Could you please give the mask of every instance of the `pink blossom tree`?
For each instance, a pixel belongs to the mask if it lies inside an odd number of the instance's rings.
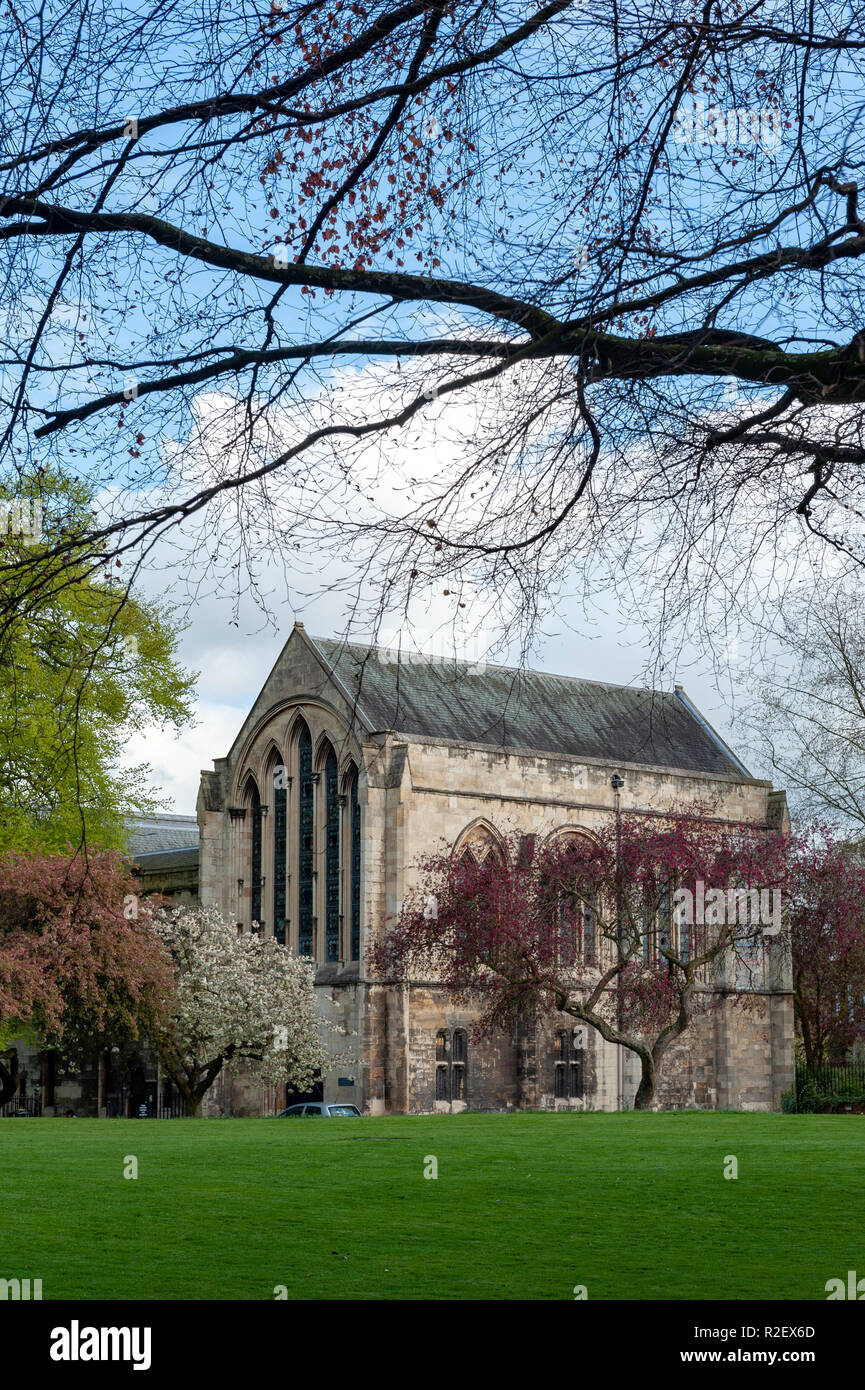
[[[8,853],[0,859],[0,1056],[0,1105],[13,1096],[18,1088],[18,1059],[14,1039],[26,1033],[38,1035],[45,1046],[102,1049],[112,1042],[134,1039],[153,1024],[171,984],[170,966],[126,860],[112,851],[73,855]]]
[[[290,1082],[299,1089],[307,1089],[327,1058],[324,1023],[316,1007],[313,966],[272,940],[249,932],[241,933],[214,908],[184,906],[157,914],[157,930],[173,964],[174,983],[169,1002],[152,1034],[163,1067],[184,1096],[189,1116],[197,1115],[206,1092],[224,1068],[246,1063],[252,1076],[262,1082]]]
[[[373,952],[373,965],[388,977],[433,976],[452,993],[480,1002],[479,1032],[511,1023],[519,1016],[568,1014],[639,1057],[642,1072],[634,1108],[651,1107],[664,1057],[675,1040],[725,992],[745,996],[741,973],[763,964],[764,936],[771,942],[780,932],[778,909],[787,874],[787,840],[780,832],[713,819],[703,807],[664,815],[626,814],[584,834],[574,834],[536,846],[532,837],[514,837],[502,859],[488,858],[483,865],[443,850],[422,860],[418,884]],[[756,971],[745,978],[758,988]]]

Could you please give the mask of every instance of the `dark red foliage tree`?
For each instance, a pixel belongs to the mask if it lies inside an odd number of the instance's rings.
[[[782,833],[712,819],[705,814],[678,812],[663,816],[628,814],[586,833],[535,846],[525,839],[511,841],[507,857],[478,864],[443,851],[423,861],[419,883],[373,953],[373,965],[386,977],[433,976],[445,989],[479,1002],[481,1032],[528,1014],[548,1019],[563,1012],[597,1030],[602,1037],[631,1051],[640,1059],[641,1075],[634,1108],[651,1107],[665,1054],[698,1015],[726,996],[749,997],[748,991],[784,969],[785,943],[781,931],[780,898],[786,884],[788,843]]]
[[[172,986],[172,970],[126,862],[114,852],[91,852],[87,855],[6,854],[0,861],[0,1042],[10,1044],[21,1031],[36,1032],[46,1046],[100,1049],[135,1037],[156,1017]],[[0,1105],[17,1090],[17,1051],[8,1045],[0,1062]]]
[[[826,831],[816,830],[803,839],[792,859],[789,886],[789,912],[796,1019],[807,1065],[841,1061],[856,1040],[865,1034],[865,870],[860,857]]]

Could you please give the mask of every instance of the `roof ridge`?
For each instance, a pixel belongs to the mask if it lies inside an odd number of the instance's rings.
[[[678,689],[669,691],[482,661],[455,654],[444,657],[339,637],[308,638],[309,643],[342,692],[358,683],[360,705],[373,731],[392,730],[502,748],[520,748],[668,768],[727,774],[750,781],[750,773],[695,707]]]
[[[163,812],[148,813],[138,813],[129,817],[129,821],[143,822],[196,821],[196,812],[184,813],[173,812],[169,813]]]
[[[541,670],[533,667],[523,667],[470,658],[448,658],[441,660],[442,666],[449,663],[455,666],[481,666],[497,671],[510,672],[517,675],[533,675],[565,681],[574,684],[584,684],[602,687],[606,689],[625,690],[633,693],[676,698],[675,691],[660,690],[655,688],[600,680],[591,678]],[[312,637],[313,642],[334,644],[345,650],[354,650],[365,653],[398,650],[372,643],[366,646],[359,642],[351,642],[344,639]],[[400,656],[413,656],[421,658],[420,664],[433,665],[437,660],[413,649],[400,649]]]

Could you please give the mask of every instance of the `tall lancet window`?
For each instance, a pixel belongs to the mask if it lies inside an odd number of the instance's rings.
[[[299,920],[298,949],[300,955],[313,955],[314,895],[313,867],[314,863],[314,793],[311,737],[308,729],[304,723],[301,730],[298,746],[299,764],[299,864],[298,868],[299,886]]]
[[[280,945],[286,945],[286,914],[287,816],[287,792],[285,767],[279,763],[270,770],[274,781],[274,935]]]
[[[257,786],[253,781],[251,792],[251,827],[252,849],[251,878],[251,922],[260,924],[262,915],[262,821],[261,800]]]
[[[326,820],[325,841],[326,857],[325,870],[326,874],[325,895],[325,949],[327,962],[337,962],[339,958],[340,858],[340,814],[338,784],[338,766],[335,754],[332,749],[327,757],[325,769]]]
[[[360,960],[360,900],[361,817],[358,793],[358,775],[356,772],[351,780],[350,797],[351,825],[351,961]]]

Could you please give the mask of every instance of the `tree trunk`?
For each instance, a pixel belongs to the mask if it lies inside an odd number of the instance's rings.
[[[654,1049],[649,1048],[637,1037],[631,1037],[619,1030],[612,1029],[597,1015],[569,1006],[565,997],[559,996],[557,1006],[561,1012],[566,1013],[595,1029],[607,1041],[615,1044],[626,1052],[631,1052],[641,1059],[641,1078],[634,1101],[634,1110],[650,1109],[655,1093],[657,1069],[665,1048],[665,1044],[659,1048],[657,1040]],[[620,1104],[624,1102],[623,1095]]]
[[[53,1112],[55,1105],[56,1064],[56,1053],[51,1049],[40,1054],[41,1068],[42,1108],[43,1115],[49,1109]]]
[[[97,1064],[97,1118],[103,1118],[107,1113],[106,1097],[107,1087],[107,1062],[105,1050],[99,1050]]]
[[[797,974],[795,979],[793,996],[795,1021],[798,1023],[804,1051],[806,1065],[809,1069],[815,1065],[814,1046],[809,1022],[805,1008],[801,976]]]
[[[655,1093],[655,1069],[653,1060],[650,1054],[640,1054],[641,1066],[641,1078],[634,1102],[634,1110],[645,1110],[650,1109]]]
[[[226,1058],[220,1055],[211,1062],[203,1073],[199,1072],[197,1079],[190,1087],[190,1092],[187,1104],[188,1117],[195,1117],[199,1115],[202,1102],[205,1096],[222,1070]]]
[[[191,1073],[185,1068],[176,1064],[171,1058],[163,1056],[160,1060],[162,1069],[178,1088],[185,1102],[187,1118],[195,1118],[199,1116],[202,1102],[207,1092],[222,1069],[225,1059],[220,1055],[203,1070],[199,1069]]]

